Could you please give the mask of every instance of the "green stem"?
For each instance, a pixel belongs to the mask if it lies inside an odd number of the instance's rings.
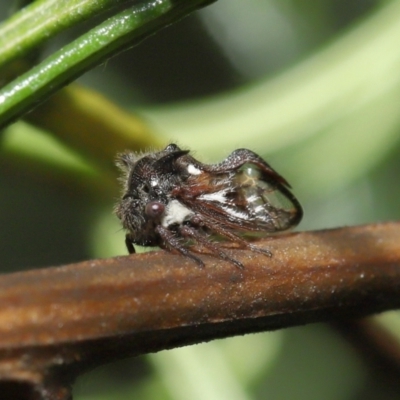
[[[0,25],[0,67],[12,60],[24,54],[36,46],[65,29],[72,26],[77,23],[95,15],[128,0],[100,0],[96,1],[90,0],[38,0],[20,10]]]
[[[133,6],[107,20],[49,57],[40,64],[6,86],[0,92],[0,127],[3,127],[14,120],[20,115],[32,108],[35,103],[42,101],[57,90],[86,71],[127,47],[132,46],[169,24],[183,17],[194,10],[214,1],[214,0],[154,0]]]

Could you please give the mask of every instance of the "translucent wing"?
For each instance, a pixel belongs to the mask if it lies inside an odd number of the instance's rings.
[[[236,170],[224,173],[215,174],[204,172],[192,183],[197,186],[199,194],[194,202],[190,201],[190,207],[205,216],[231,230],[249,233],[269,234],[290,229],[298,224],[302,216],[302,210],[300,204],[287,187],[285,182],[271,169],[266,173],[256,166],[251,164],[246,164]],[[197,191],[192,189],[192,193]]]

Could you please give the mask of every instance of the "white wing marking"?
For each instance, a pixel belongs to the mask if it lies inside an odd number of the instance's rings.
[[[194,164],[189,164],[187,168],[188,173],[192,175],[197,175],[201,174],[202,171],[193,165]]]
[[[220,191],[212,193],[203,194],[198,197],[199,200],[210,201],[212,201],[217,202],[222,204],[227,203],[227,199],[226,196],[227,190],[225,189]]]
[[[191,216],[193,215],[193,212],[177,200],[172,200],[167,206],[164,217],[162,218],[161,223],[163,227],[168,227],[177,224],[181,224]]]

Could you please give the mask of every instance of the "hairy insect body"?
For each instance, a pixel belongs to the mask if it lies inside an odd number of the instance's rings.
[[[203,265],[202,260],[192,253],[200,246],[241,268],[242,264],[232,258],[214,241],[210,240],[210,236],[218,236],[237,243],[244,247],[270,255],[269,251],[258,248],[243,238],[250,235],[264,236],[292,228],[300,221],[302,214],[301,206],[289,190],[287,182],[257,155],[249,150],[243,149],[236,150],[225,160],[219,164],[209,165],[201,163],[172,143],[160,152],[146,154],[139,158],[133,152],[119,155],[118,164],[124,171],[124,191],[122,199],[116,208],[116,213],[127,231],[126,244],[130,253],[134,253],[134,244],[149,246],[159,246],[168,250],[177,251]]]

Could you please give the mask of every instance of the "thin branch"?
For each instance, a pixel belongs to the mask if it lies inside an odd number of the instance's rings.
[[[278,329],[308,323],[363,316],[400,306],[399,286],[400,282],[400,222],[292,234],[262,241],[260,245],[272,251],[273,258],[242,250],[228,250],[245,265],[244,271],[204,254],[205,268],[201,269],[188,259],[161,251],[144,254],[89,261],[67,266],[3,275],[0,280],[0,382],[19,382],[30,385],[43,397],[24,397],[31,399],[68,399],[67,385],[83,370],[112,360],[244,333]]]

